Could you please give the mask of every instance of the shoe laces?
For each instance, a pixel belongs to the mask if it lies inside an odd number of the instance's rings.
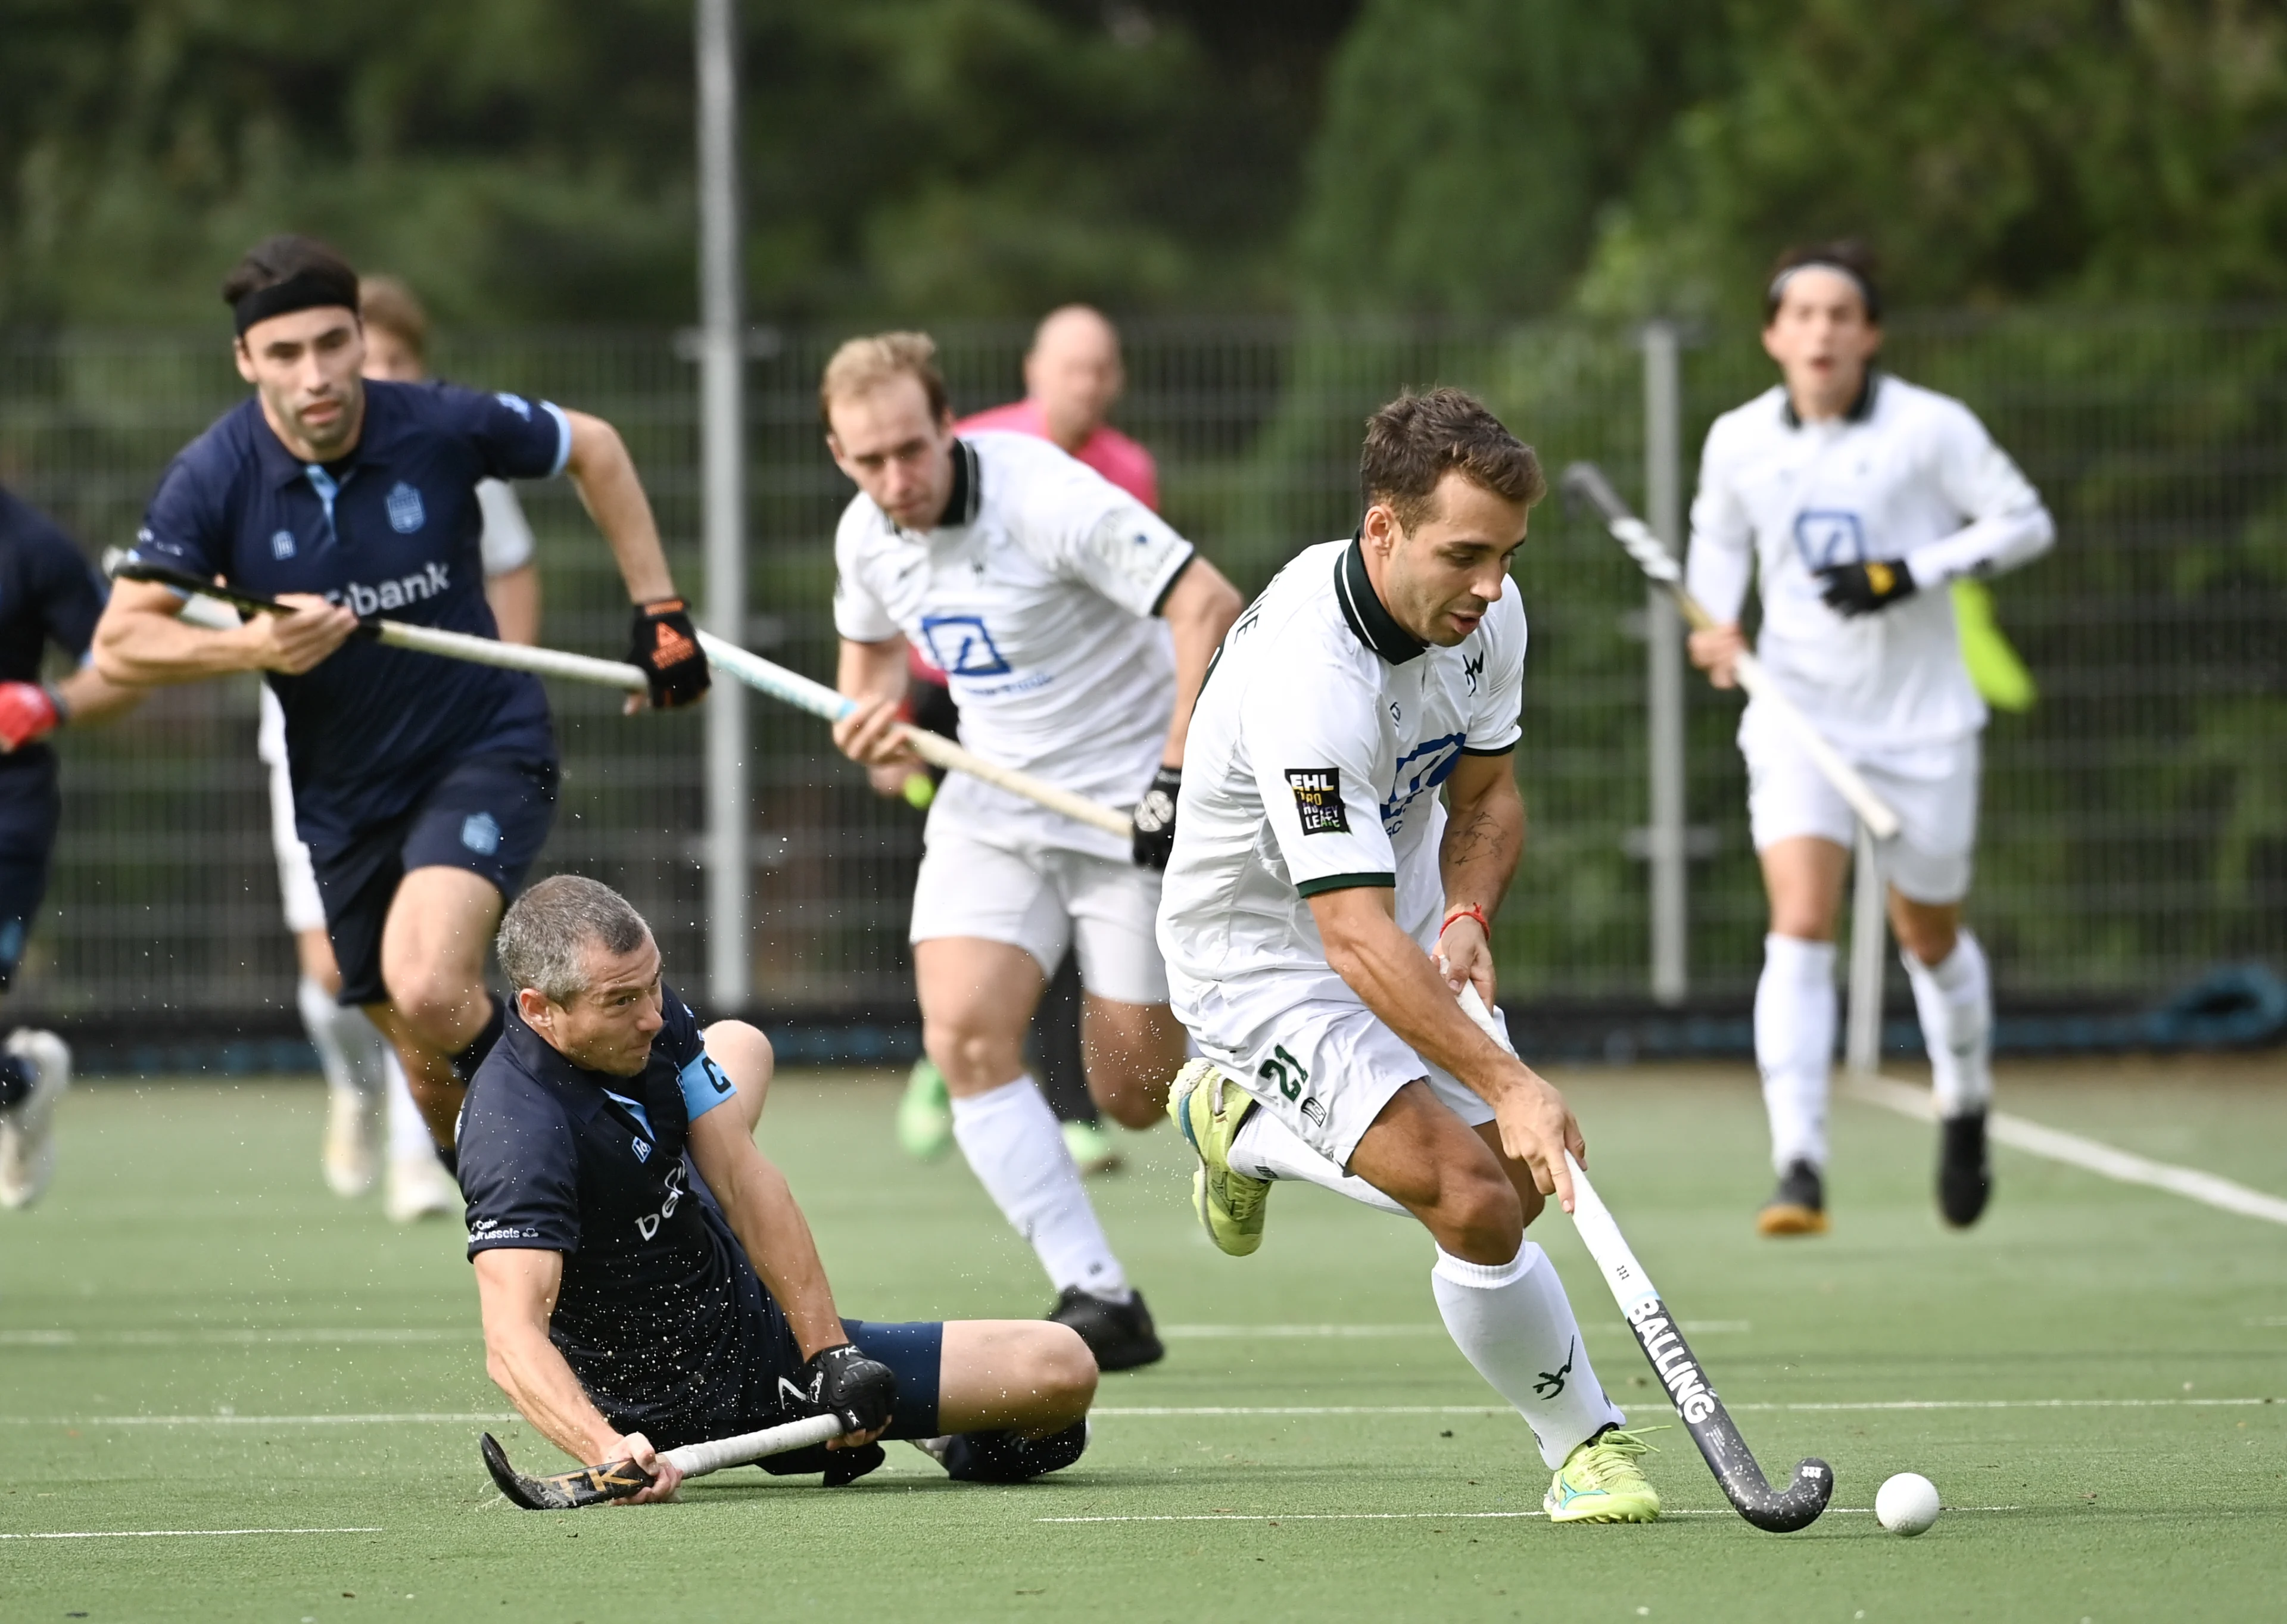
[[[1634,1463],[1647,1454],[1658,1452],[1658,1446],[1650,1442],[1645,1434],[1667,1430],[1666,1424],[1635,1429],[1611,1428],[1582,1446],[1567,1463],[1565,1470],[1592,1486],[1600,1486],[1612,1477],[1625,1473],[1642,1475]]]

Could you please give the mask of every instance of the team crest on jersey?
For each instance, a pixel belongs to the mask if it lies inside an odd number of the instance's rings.
[[[412,534],[421,529],[425,523],[425,510],[420,492],[409,484],[400,481],[392,487],[385,498],[386,511],[392,529],[400,534]]]
[[[1867,555],[1864,527],[1859,516],[1852,511],[1827,510],[1806,510],[1796,517],[1793,532],[1798,550],[1808,568],[1814,572],[1837,565],[1864,561]]]
[[[1006,674],[1013,669],[994,642],[982,618],[975,615],[924,616],[921,626],[934,664],[951,676],[975,677]]]
[[[273,533],[270,540],[273,559],[283,560],[293,558],[297,554],[297,543],[295,535],[290,530],[281,529]]]
[[[464,820],[461,834],[462,844],[470,851],[483,855],[491,855],[498,852],[502,840],[502,828],[489,812],[479,812],[470,815]]]
[[[1302,834],[1308,835],[1326,832],[1349,833],[1347,810],[1341,796],[1339,768],[1286,769],[1284,775],[1294,796]]]
[[[495,399],[503,406],[515,412],[526,421],[531,421],[532,408],[528,401],[513,393],[503,392],[496,393]]]

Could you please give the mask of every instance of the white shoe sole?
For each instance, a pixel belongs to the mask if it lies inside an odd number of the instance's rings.
[[[28,1063],[34,1075],[31,1094],[14,1109],[0,1113],[0,1208],[22,1209],[39,1199],[51,1180],[54,1168],[53,1114],[56,1103],[70,1086],[71,1063],[69,1048],[51,1032],[20,1028],[5,1041],[5,1052]]]

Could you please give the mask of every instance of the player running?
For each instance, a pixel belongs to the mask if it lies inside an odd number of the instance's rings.
[[[376,1153],[376,1138],[387,1137],[384,1211],[400,1223],[458,1212],[462,1201],[434,1156],[432,1137],[414,1100],[395,1050],[360,1007],[339,1002],[342,978],[333,955],[310,852],[297,830],[283,709],[266,684],[260,691],[257,754],[269,771],[273,844],[286,924],[294,936],[298,963],[297,1007],[328,1084],[328,1117],[322,1162],[328,1185],[339,1195],[356,1196],[370,1189],[385,1159]],[[485,595],[503,641],[530,645],[539,638],[539,593],[534,538],[511,486],[489,478],[475,487],[483,521],[479,540]],[[427,314],[408,287],[394,277],[368,275],[360,280],[360,314],[366,339],[364,378],[418,384],[426,377]]]
[[[2037,492],[1962,403],[1874,369],[1882,308],[1873,265],[1863,247],[1842,242],[1784,253],[1766,294],[1763,342],[1784,381],[1714,422],[1705,443],[1687,568],[1690,588],[1721,624],[1690,635],[1690,658],[1726,688],[1745,641],[1736,620],[1753,573],[1763,604],[1759,654],[1773,677],[1900,817],[1902,830],[1878,854],[1930,1063],[1941,1129],[1936,1200],[1949,1224],[1974,1224],[1991,1192],[1985,1128],[1990,1089],[1991,989],[1986,958],[1960,918],[1971,877],[1985,709],[1964,665],[1947,582],[2014,569],[2052,546],[2054,527]],[[1748,768],[1750,820],[1771,915],[1753,1027],[1779,1184],[1757,1221],[1767,1236],[1824,1232],[1829,1069],[1835,1042],[1834,927],[1856,832],[1853,814],[1793,737],[1750,701],[1737,735]]]
[[[617,433],[602,420],[514,395],[361,379],[364,348],[356,274],[331,251],[306,239],[283,236],[251,250],[223,285],[235,318],[237,367],[257,392],[183,450],[161,481],[138,542],[138,557],[287,601],[297,611],[218,632],[182,623],[178,596],[152,583],[120,582],[97,634],[97,660],[114,681],[148,685],[261,669],[283,709],[298,830],[311,850],[345,1003],[361,1005],[395,1045],[437,1144],[448,1155],[464,1082],[499,1034],[503,1014],[483,987],[484,955],[504,902],[518,889],[551,823],[558,769],[547,702],[534,677],[348,639],[363,613],[489,636],[496,630],[483,595],[477,486],[482,479],[570,476],[613,550],[635,606],[632,661],[647,669],[654,707],[692,702],[708,688],[707,665],[669,574],[638,476]]]
[[[86,663],[104,599],[103,583],[67,535],[39,511],[0,487],[0,998],[10,989],[45,891],[60,819],[58,759],[47,738],[67,723],[84,724],[122,712],[138,701],[139,693],[112,685]],[[53,1176],[53,1109],[70,1081],[69,1048],[52,1032],[19,1027],[0,1045],[0,1208],[21,1209],[38,1199]],[[55,683],[42,681],[42,666],[51,643],[75,661],[75,669]]]
[[[956,436],[1001,429],[1049,440],[1156,512],[1159,509],[1156,463],[1148,449],[1109,424],[1106,416],[1125,386],[1119,337],[1111,321],[1091,307],[1074,304],[1052,311],[1040,324],[1024,363],[1025,398],[962,418],[954,425]],[[1068,1150],[1083,1174],[1112,1171],[1120,1160],[1088,1087],[1080,1034],[1082,993],[1076,956],[1068,950],[1051,978],[1032,1026],[1042,1092],[1060,1122]],[[916,1065],[898,1115],[899,1139],[909,1153],[926,1160],[942,1153],[953,1139],[951,1112],[943,1073],[925,1057]],[[917,647],[909,646],[908,720],[951,738],[957,737],[959,717],[944,675]],[[874,773],[877,792],[894,796],[906,789],[898,769],[881,769]]]
[[[1637,1464],[1645,1449],[1598,1384],[1555,1268],[1523,1232],[1551,1192],[1571,1199],[1565,1150],[1586,1158],[1579,1129],[1558,1091],[1474,1026],[1456,999],[1466,982],[1494,998],[1489,928],[1521,854],[1525,820],[1510,760],[1518,738],[1526,622],[1506,573],[1547,485],[1536,456],[1469,395],[1445,388],[1389,402],[1370,419],[1360,464],[1365,514],[1355,538],[1307,548],[1287,565],[1234,625],[1197,704],[1159,930],[1175,1009],[1204,1052],[1177,1076],[1168,1110],[1199,1160],[1193,1202],[1217,1248],[1244,1256],[1261,1245],[1272,1181],[1298,1177],[1418,1218],[1436,1240],[1432,1293],[1455,1345],[1527,1422],[1555,1477],[1544,1507],[1555,1522],[1652,1521],[1660,1501]]]
[[[1162,1357],[1148,1311],[1112,1250],[1056,1124],[1023,1060],[1023,1037],[1045,982],[1071,944],[1080,960],[1089,1089],[1110,1116],[1130,1129],[1151,1124],[1184,1050],[1152,933],[1192,701],[1215,648],[1240,606],[1235,590],[1183,539],[1134,498],[1041,440],[999,432],[957,439],[930,338],[893,332],[845,343],[826,367],[820,397],[835,463],[860,487],[836,533],[839,688],[860,705],[835,732],[843,752],[870,767],[918,764],[894,738],[911,643],[948,674],[969,749],[1101,803],[1138,809],[1128,845],[958,773],[932,803],[910,925],[926,1050],[948,1081],[956,1141],[989,1194],[1038,1256],[1060,1296],[1051,1316],[1078,1329],[1105,1371],[1129,1368]]]
[[[1072,1330],[1034,1320],[885,1324],[842,1319],[805,1220],[781,1173],[758,1153],[753,1137],[772,1073],[772,1049],[754,1026],[729,1021],[704,1028],[661,979],[661,960],[646,923],[618,893],[590,879],[561,874],[538,883],[507,911],[497,939],[501,964],[516,993],[504,1034],[471,1081],[459,1152],[490,1374],[537,1430],[584,1463],[631,1457],[660,1479],[636,1500],[671,1499],[680,1475],[653,1452],[827,1412],[841,1414],[853,1436],[764,1462],[775,1474],[825,1471],[828,1486],[850,1482],[882,1463],[876,1436],[913,1440],[961,1480],[1016,1483],[1067,1466],[1083,1452],[1096,1370]]]

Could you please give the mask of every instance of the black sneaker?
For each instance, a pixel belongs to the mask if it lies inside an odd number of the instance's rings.
[[[1047,1319],[1070,1327],[1082,1337],[1103,1372],[1116,1372],[1153,1364],[1164,1357],[1164,1348],[1155,1332],[1151,1317],[1140,1293],[1132,1293],[1128,1303],[1114,1303],[1075,1287],[1064,1289]]]
[[[1938,1205],[1946,1223],[1956,1228],[1969,1228],[1982,1215],[1990,1196],[1991,1178],[1987,1148],[1986,1113],[1982,1110],[1941,1120],[1941,1142],[1937,1184]]]
[[[1830,1224],[1824,1210],[1823,1183],[1819,1169],[1805,1160],[1792,1162],[1758,1215],[1757,1232],[1765,1236],[1809,1235],[1826,1232]]]

